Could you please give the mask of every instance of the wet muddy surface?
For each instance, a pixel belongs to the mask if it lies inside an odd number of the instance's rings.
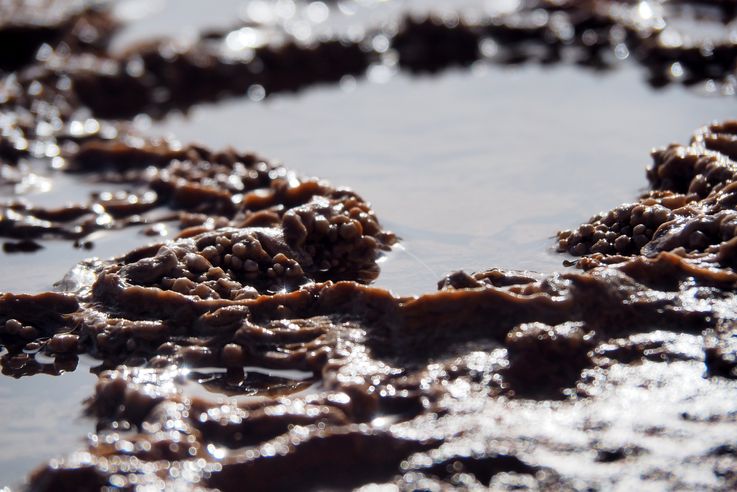
[[[350,18],[362,25],[397,16],[398,4],[326,6],[260,2],[238,9],[243,17],[185,24],[152,5],[126,1],[117,15],[131,23],[112,44],[118,58],[95,55],[105,39],[76,31],[48,38],[69,47],[44,54],[40,63],[4,80],[2,153],[4,249],[0,304],[3,379],[0,383],[7,453],[0,455],[0,482],[42,490],[138,485],[235,489],[246,480],[256,490],[356,488],[378,482],[400,489],[459,487],[594,489],[641,487],[728,490],[736,484],[737,437],[734,238],[735,123],[703,124],[732,117],[734,47],[716,14],[730,18],[730,9],[682,10],[675,1],[664,6],[680,36],[658,24],[659,4],[542,7],[465,25],[453,19],[408,23],[356,41],[270,48],[270,43],[286,34],[350,32]],[[155,33],[170,35],[215,29],[190,49],[164,44],[130,47]],[[267,20],[281,16],[279,28],[230,28],[238,22]],[[79,22],[109,22],[104,13],[82,14]],[[223,39],[227,63],[210,49]],[[454,11],[474,11],[474,2],[459,2]],[[286,60],[310,68],[295,76]],[[687,16],[706,16],[695,31]],[[151,113],[127,124],[131,111]]]

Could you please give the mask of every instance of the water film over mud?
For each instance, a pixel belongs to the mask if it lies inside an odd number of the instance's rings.
[[[274,490],[359,488],[376,482],[404,490],[458,487],[592,489],[648,487],[697,490],[734,488],[736,463],[735,212],[735,122],[730,122],[735,48],[721,22],[735,14],[726,6],[705,10],[717,33],[708,46],[699,36],[674,39],[681,3],[624,5],[604,1],[581,5],[534,3],[465,24],[453,18],[409,21],[338,42],[319,37],[333,24],[346,28],[325,5],[300,6],[278,27],[220,25],[190,45],[130,44],[156,25],[122,32],[110,53],[102,27],[116,25],[104,10],[65,11],[41,30],[22,13],[0,32],[40,49],[37,59],[0,53],[4,71],[0,148],[4,186],[0,231],[6,238],[0,301],[3,431],[9,453],[0,455],[0,480],[38,490],[162,487]],[[270,45],[280,28],[299,42]],[[306,44],[304,25],[320,40]],[[398,18],[393,3],[381,15]]]

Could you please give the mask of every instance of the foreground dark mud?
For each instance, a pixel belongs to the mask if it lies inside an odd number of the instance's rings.
[[[356,44],[334,41],[259,47],[246,62],[223,63],[222,52],[210,46],[226,35],[213,33],[183,51],[165,56],[166,42],[136,48],[122,58],[89,53],[61,37],[65,49],[47,56],[4,80],[3,126],[0,149],[7,175],[25,179],[27,158],[45,159],[60,172],[83,174],[128,190],[95,194],[79,205],[51,209],[19,201],[3,205],[0,234],[10,239],[6,248],[31,249],[49,238],[83,241],[92,230],[147,224],[153,236],[163,223],[179,226],[177,238],[138,249],[113,259],[84,261],[47,294],[0,294],[0,337],[3,373],[16,378],[72,370],[83,353],[100,360],[98,383],[85,408],[98,424],[85,449],[42,466],[29,478],[29,490],[96,490],[105,486],[237,490],[348,489],[382,483],[400,490],[466,488],[578,490],[649,486],[668,489],[725,490],[737,488],[737,237],[737,122],[716,123],[697,131],[690,143],[656,150],[648,173],[651,189],[639,201],[596,216],[576,230],[559,232],[558,248],[579,257],[574,268],[550,276],[494,269],[476,273],[454,272],[439,281],[437,292],[402,299],[369,284],[379,273],[377,261],[397,241],[358,194],[319,181],[302,179],[282,165],[254,155],[145,138],[121,119],[142,111],[168,111],[257,85],[267,93],[359,73],[381,56]],[[572,48],[597,68],[626,39],[653,73],[678,62],[693,80],[727,78],[735,63],[734,43],[716,44],[710,57],[695,43],[669,48],[658,42],[658,25],[635,23],[598,1],[584,4],[536,5],[557,21],[538,22],[541,10],[531,9],[476,25],[432,20],[406,23],[392,40],[402,66],[421,71],[474,62],[487,35],[498,41],[509,64],[546,51],[536,62],[554,61]],[[310,67],[300,80],[289,67],[299,61]],[[252,73],[252,59],[261,59],[263,71]]]

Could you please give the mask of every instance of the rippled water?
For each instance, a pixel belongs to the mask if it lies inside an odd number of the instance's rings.
[[[215,147],[232,146],[282,160],[290,167],[355,189],[373,203],[379,217],[404,240],[383,262],[378,284],[401,294],[416,294],[433,289],[436,281],[449,270],[500,267],[549,271],[561,268],[562,256],[554,253],[552,237],[558,229],[572,227],[587,219],[591,210],[605,209],[634,198],[644,185],[650,147],[685,140],[697,126],[731,116],[733,100],[700,96],[677,87],[656,91],[647,86],[639,69],[626,65],[611,74],[597,74],[573,67],[544,68],[529,66],[504,69],[479,65],[471,71],[451,71],[431,78],[396,75],[387,79],[376,73],[367,81],[345,80],[341,87],[319,87],[294,95],[278,95],[258,104],[245,99],[197,106],[187,116],[179,115],[151,125],[151,134],[172,133],[185,142],[196,141]],[[78,447],[79,441],[93,425],[81,417],[82,400],[91,393],[95,378],[84,361],[74,373],[55,378],[43,375],[21,380],[0,377],[0,432],[4,446],[0,456],[0,484],[16,484],[35,466],[50,457]],[[28,292],[46,290],[79,260],[90,256],[109,257],[151,240],[133,230],[99,233],[91,251],[74,248],[67,242],[47,242],[38,254],[1,255],[0,291]],[[26,197],[48,205],[81,199],[96,185],[62,177],[45,194]],[[128,31],[128,42],[148,33],[157,20],[137,33]]]

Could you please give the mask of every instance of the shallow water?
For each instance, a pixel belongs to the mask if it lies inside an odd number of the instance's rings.
[[[87,366],[81,363],[76,371],[57,376],[42,374],[17,380],[4,376],[0,376],[0,408],[2,441],[3,445],[0,451],[0,484],[13,486],[21,483],[29,471],[43,462],[80,447],[87,434],[94,431],[94,421],[82,415],[82,403],[90,394],[97,379],[96,375],[90,373]]]
[[[260,104],[244,99],[197,106],[186,116],[174,116],[151,127],[151,133],[172,133],[185,142],[196,141],[215,147],[230,145],[282,160],[291,168],[354,188],[373,203],[378,216],[403,239],[402,244],[385,258],[378,284],[400,294],[416,294],[433,289],[437,280],[450,270],[496,267],[550,271],[560,269],[564,257],[553,251],[555,231],[586,221],[592,210],[604,210],[635,197],[646,184],[644,173],[650,147],[688,138],[695,126],[731,116],[733,100],[703,97],[678,87],[655,91],[646,85],[638,68],[626,65],[611,74],[597,74],[574,67],[544,68],[528,66],[504,69],[479,65],[472,71],[451,71],[435,77],[396,75],[386,80],[377,72],[368,81],[345,81],[342,87],[319,87],[294,95],[277,95]],[[83,362],[74,373],[54,378],[44,375],[18,380],[0,377],[0,425],[5,451],[0,454],[0,484],[17,484],[32,468],[51,457],[79,447],[79,441],[93,426],[81,417],[81,401],[91,393],[95,378]],[[75,249],[67,242],[47,242],[38,254],[1,255],[0,291],[28,292],[46,290],[78,261],[89,256],[109,257],[154,240],[131,230],[98,233],[93,250]],[[43,196],[29,196],[29,200],[50,205],[79,199],[95,187],[64,178]]]

